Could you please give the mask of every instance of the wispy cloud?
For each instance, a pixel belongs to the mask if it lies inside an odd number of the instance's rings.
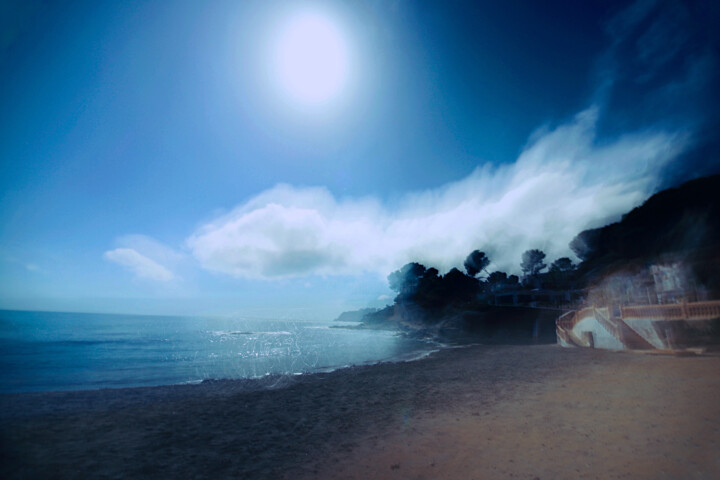
[[[148,257],[131,248],[118,248],[105,252],[103,256],[105,259],[123,266],[135,274],[139,278],[157,281],[166,282],[176,278],[170,270]]]
[[[611,42],[605,57],[612,59],[612,72],[604,72],[615,82],[626,81],[642,85],[644,91],[638,93],[652,95],[655,90],[665,91],[665,85],[682,83],[686,77],[693,77],[695,81],[687,86],[683,93],[706,94],[697,74],[699,69],[704,81],[708,82],[717,75],[716,64],[718,52],[714,34],[715,24],[704,16],[712,16],[712,7],[705,5],[692,6],[681,2],[659,2],[655,0],[637,0],[611,18],[605,27]]]
[[[662,174],[664,188],[686,180],[720,171],[719,143],[717,133],[720,122],[720,110],[707,107],[718,103],[718,82],[720,78],[720,51],[717,34],[718,6],[713,2],[672,2],[653,0],[636,0],[620,11],[606,24],[610,44],[603,57],[601,72],[605,87],[598,90],[608,114],[604,116],[604,129],[615,131],[646,125],[650,122],[667,130],[683,129],[692,134],[692,142],[683,157],[669,165]]]
[[[614,44],[624,41],[629,36],[631,32],[635,31],[641,23],[647,19],[658,6],[658,0],[636,0],[620,11],[607,23],[606,30],[612,39]]]
[[[471,250],[479,248],[489,252],[494,268],[517,271],[521,253],[528,248],[542,248],[552,257],[571,255],[567,243],[582,229],[615,219],[645,199],[655,188],[659,169],[681,152],[687,143],[684,135],[658,131],[641,131],[599,143],[596,138],[597,108],[591,107],[564,124],[535,133],[515,163],[499,167],[484,166],[465,179],[433,190],[408,195],[397,205],[390,207],[373,198],[356,199],[336,198],[325,188],[297,188],[287,185],[280,185],[259,195],[195,232],[186,243],[203,268],[240,277],[267,279],[309,275],[355,274],[363,272],[376,272],[383,275],[409,261],[420,261],[446,270],[459,265]]]
[[[0,255],[0,262],[12,264],[22,266],[26,271],[33,272],[45,272],[45,270],[35,262],[29,262],[22,260],[16,256],[12,255],[2,252]]]
[[[143,255],[172,270],[186,259],[186,255],[162,243],[147,235],[135,234],[130,234],[118,237],[115,242],[118,247],[126,248],[130,248],[137,251]]]

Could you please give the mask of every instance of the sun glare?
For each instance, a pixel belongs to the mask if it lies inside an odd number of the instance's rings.
[[[327,17],[316,13],[304,13],[294,17],[284,25],[277,41],[273,59],[276,79],[281,89],[296,101],[311,105],[324,103],[338,96],[347,82],[348,70],[348,53],[346,44],[338,26]]]

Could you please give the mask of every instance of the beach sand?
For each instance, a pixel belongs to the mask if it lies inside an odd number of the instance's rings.
[[[79,392],[0,395],[0,478],[286,478],[490,479],[499,478],[552,479],[599,478],[720,478],[720,356],[682,357],[561,348],[555,345],[532,346],[475,346],[444,350],[422,360],[342,369],[331,373],[286,377],[270,377],[256,381],[222,381],[191,385]]]

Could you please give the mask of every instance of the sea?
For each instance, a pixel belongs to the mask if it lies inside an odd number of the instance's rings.
[[[424,357],[438,349],[438,345],[402,336],[390,331],[336,328],[353,325],[331,322],[199,316],[154,316],[0,310],[0,393],[81,390],[198,383],[211,379],[257,378],[274,374],[292,375],[330,371],[343,367],[391,361],[408,361]]]

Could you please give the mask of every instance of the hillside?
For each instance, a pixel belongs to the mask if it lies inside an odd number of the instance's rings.
[[[704,285],[713,297],[720,293],[720,220],[720,174],[690,181],[676,188],[667,189],[654,195],[641,205],[625,215],[621,221],[601,228],[586,230],[577,235],[570,245],[574,252],[583,260],[579,269],[587,284],[613,271],[657,263],[683,262],[693,272],[696,281]]]
[[[652,196],[643,204],[625,215],[621,221],[604,227],[582,231],[570,244],[574,252],[584,261],[583,266],[587,269],[621,260],[631,260],[720,246],[720,174],[687,182],[679,187],[665,190]]]
[[[583,303],[649,303],[673,301],[678,298],[697,300],[703,298],[720,298],[720,190],[720,174],[691,181],[678,187],[659,192],[625,215],[620,222],[581,232],[569,245],[583,261],[576,269],[568,272],[574,279],[572,288],[581,295]],[[538,335],[546,319],[541,320],[529,305],[518,304],[505,308],[492,305],[492,296],[488,294],[488,283],[454,269],[441,277],[436,269],[411,262],[388,277],[391,286],[398,294],[393,305],[377,311],[349,312],[340,317],[362,320],[361,328],[396,328],[409,333],[446,338],[478,334],[486,339],[496,337],[505,339],[539,341]],[[658,266],[673,276],[678,288],[668,294],[655,283],[653,270]],[[549,325],[560,310],[548,310]],[[551,274],[538,274],[537,278],[546,283]]]

